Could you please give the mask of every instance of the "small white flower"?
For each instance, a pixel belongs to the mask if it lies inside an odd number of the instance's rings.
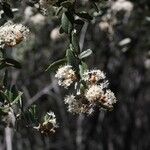
[[[95,102],[95,101],[100,99],[104,92],[102,86],[96,85],[91,85],[93,86],[89,86],[91,87],[86,91],[85,96],[89,102]]]
[[[66,95],[65,101],[64,99],[65,104],[70,104],[74,102],[75,100],[75,96],[73,95],[68,95],[67,97]]]
[[[117,102],[115,101],[117,101],[115,96],[113,92],[110,90],[106,90],[106,92],[101,98],[101,103],[106,106],[111,107],[112,107],[113,104]]]
[[[48,135],[55,132],[55,129],[58,128],[57,122],[56,121],[56,117],[54,113],[52,112],[47,113],[44,117],[44,121],[43,122],[39,124],[39,126],[33,128],[38,130],[43,134]]]
[[[56,121],[56,117],[54,113],[53,112],[49,112],[47,113],[47,117],[48,119],[44,122],[49,122],[53,124],[54,127],[58,126],[57,125]]]
[[[107,80],[101,83],[100,84],[101,88],[104,89],[108,87],[109,83],[109,81]]]
[[[7,47],[12,47],[18,44],[23,40],[26,39],[26,38],[29,33],[29,29],[21,24],[13,24],[12,22],[8,22],[6,23],[2,26],[0,28],[0,47],[2,47],[2,48],[6,46],[6,47],[9,46]]]
[[[55,76],[58,80],[58,84],[61,86],[64,86],[66,88],[72,84],[76,79],[75,72],[72,68],[73,67],[69,65],[65,65],[67,66],[60,67],[57,72]]]
[[[97,83],[97,82],[106,78],[106,77],[103,71],[99,70],[90,70],[92,71],[88,71],[83,74],[83,80],[87,82],[89,82],[93,84]]]

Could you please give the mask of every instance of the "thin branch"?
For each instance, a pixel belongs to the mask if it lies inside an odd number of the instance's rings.
[[[82,123],[84,119],[84,116],[82,115],[81,114],[78,118],[77,122],[77,126],[76,139],[76,145],[78,150],[83,150],[83,143],[82,145],[83,140],[83,136]]]
[[[28,101],[25,107],[24,106],[24,110],[25,110],[29,107],[41,97],[42,95],[46,94],[50,93],[49,92],[53,87],[53,85],[51,84],[47,86],[40,91],[36,94],[30,99]]]
[[[12,150],[12,129],[10,127],[6,127],[5,130],[5,138],[6,146],[6,150]]]

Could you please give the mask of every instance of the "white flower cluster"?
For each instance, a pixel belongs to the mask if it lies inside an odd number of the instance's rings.
[[[86,81],[85,78],[83,78],[85,81],[90,82],[90,84],[88,86],[87,90],[85,92],[85,96],[89,102],[93,104],[98,103],[96,104],[100,103],[102,107],[103,106],[107,106],[108,108],[112,108],[114,103],[116,102],[116,98],[114,94],[114,93],[109,90],[107,90],[108,85],[108,81],[106,80],[105,82],[104,80],[106,77],[104,73],[102,71],[98,70],[94,70],[92,71],[86,72],[84,76],[83,74],[83,77],[88,74],[89,75],[88,78],[86,76]]]
[[[0,46],[1,48],[8,47],[13,47],[18,44],[25,39],[27,38],[25,37],[27,37],[29,33],[29,29],[21,24],[13,24],[12,22],[8,22],[6,23],[2,26],[0,28]]]
[[[99,82],[101,80],[105,79],[106,77],[104,73],[105,72],[103,72],[100,70],[90,70],[92,71],[88,71],[83,74],[83,80],[90,83],[91,84],[93,84]]]
[[[76,81],[74,94],[69,95],[65,97],[64,101],[68,106],[68,111],[73,113],[76,114],[84,113],[89,115],[90,114],[94,111],[94,107],[97,106],[109,109],[109,110],[113,108],[113,104],[116,103],[116,98],[113,92],[112,92],[107,88],[108,86],[108,82],[104,73],[100,70],[90,70],[85,72],[79,80],[77,77],[77,76],[70,65],[66,65],[58,69],[58,70],[55,76],[58,80],[58,84],[67,88],[75,81]]]
[[[112,107],[113,104],[117,102],[115,101],[117,101],[115,96],[113,92],[112,91],[108,89],[109,90],[106,90],[105,94],[104,94],[102,98],[101,96],[101,101],[103,105],[110,107]]]
[[[50,113],[47,113],[44,119],[44,122],[39,124],[39,126],[34,128],[38,130],[43,134],[46,135],[48,135],[55,132],[55,130],[58,126],[56,121],[56,117],[54,113],[52,112],[48,112]]]
[[[58,80],[58,83],[59,85],[64,87],[67,88],[76,80],[76,78],[75,71],[71,68],[73,67],[69,65],[65,65],[65,66],[60,67],[57,72],[55,76]]]
[[[94,102],[102,96],[104,92],[102,87],[98,85],[92,85],[92,87],[91,85],[87,91],[86,91],[85,95],[88,101],[93,103]]]

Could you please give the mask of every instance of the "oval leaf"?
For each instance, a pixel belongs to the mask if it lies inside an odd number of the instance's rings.
[[[86,12],[79,12],[81,13],[76,13],[76,15],[84,19],[91,20],[94,18],[89,14]]]
[[[10,67],[8,66],[10,66],[14,67],[18,69],[21,69],[21,64],[17,61],[13,59],[7,58],[3,60],[5,62],[6,66]]]
[[[72,5],[72,3],[68,1],[65,1],[61,3],[61,7],[62,6],[66,8],[70,8]]]
[[[71,37],[72,42],[71,40],[72,44],[73,50],[78,53],[79,53],[80,49],[79,44],[78,38],[79,39],[77,35],[77,33],[75,29],[72,33],[72,39]]]
[[[60,66],[65,64],[66,63],[66,59],[61,59],[59,60],[54,62],[50,65],[49,66],[46,70],[47,71],[51,72],[52,71],[56,71],[59,67]]]
[[[92,54],[92,50],[88,49],[89,50],[83,51],[84,52],[80,53],[79,58],[82,59],[87,57],[91,55]]]
[[[73,24],[72,23],[73,19],[70,13],[69,15],[69,12],[66,12],[64,13],[63,14],[61,20],[61,27],[64,31],[64,32],[68,34],[69,33],[71,32],[73,28]]]

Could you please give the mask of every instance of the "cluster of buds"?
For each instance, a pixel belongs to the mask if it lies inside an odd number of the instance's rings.
[[[23,25],[21,24],[13,24],[12,22],[8,22],[6,23],[2,26],[0,28],[0,46],[1,48],[8,47],[13,47],[15,46],[25,39],[26,39],[29,33],[29,29]]]
[[[44,122],[42,123],[40,123],[38,127],[33,127],[36,129],[39,131],[40,131],[40,133],[45,135],[49,135],[55,132],[55,129],[59,127],[58,126],[56,120],[55,114],[52,112],[50,112],[46,114],[44,118]]]
[[[75,85],[75,94],[71,94],[66,96],[64,100],[66,102],[64,103],[68,105],[68,111],[74,113],[79,114],[83,113],[87,114],[91,114],[94,110],[95,105],[96,106],[100,106],[98,107],[103,108],[110,110],[113,108],[113,104],[116,103],[116,98],[114,94],[111,90],[108,89],[108,82],[106,79],[106,77],[103,71],[99,70],[92,70],[84,72],[81,78],[79,79],[78,79],[76,74],[74,70],[73,72],[72,66],[68,65],[67,65],[58,69],[58,70],[55,76],[58,80],[58,84],[67,88],[73,83],[76,81]],[[77,84],[80,86],[76,86]]]

